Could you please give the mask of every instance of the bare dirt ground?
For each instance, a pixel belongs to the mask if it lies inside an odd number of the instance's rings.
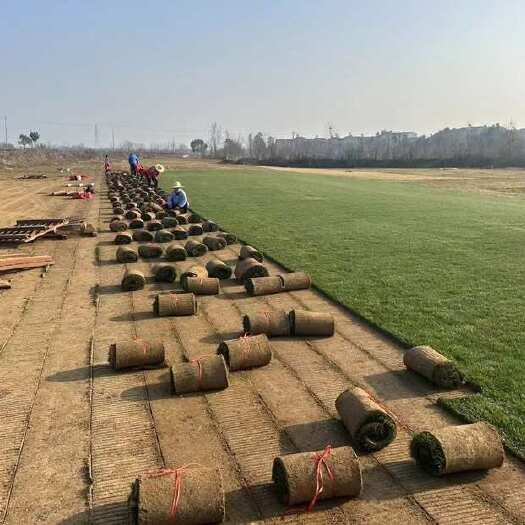
[[[71,237],[66,240],[42,240],[20,248],[24,253],[51,254],[57,263],[43,276],[39,269],[12,274],[13,289],[0,293],[0,524],[26,524],[127,523],[127,502],[131,482],[142,472],[163,466],[177,466],[188,463],[215,464],[222,468],[226,493],[227,522],[234,523],[525,523],[525,464],[508,455],[503,467],[484,474],[460,474],[437,480],[421,472],[409,457],[408,444],[412,432],[460,422],[437,406],[439,395],[469,395],[465,392],[442,393],[403,369],[401,348],[313,290],[252,298],[233,280],[223,282],[221,295],[199,298],[199,314],[183,318],[154,318],[151,311],[153,296],[174,288],[149,281],[144,290],[127,293],[119,291],[124,266],[115,261],[114,235],[107,226],[112,211],[99,175],[97,199],[85,202],[46,196],[49,191],[63,189],[64,177],[50,164],[34,170],[56,178],[39,181],[13,181],[14,170],[1,172],[0,226],[7,226],[20,217],[82,215],[98,223],[98,238]],[[330,338],[273,339],[274,360],[264,368],[231,374],[231,387],[221,392],[177,397],[171,395],[168,368],[115,374],[106,363],[109,343],[134,336],[163,338],[169,362],[214,353],[220,340],[240,335],[242,313],[295,307],[332,312],[336,319],[336,335]],[[360,385],[391,411],[400,426],[396,442],[380,452],[361,456],[365,488],[359,499],[318,504],[311,514],[291,514],[276,498],[271,485],[271,466],[275,455],[349,444],[347,435],[335,412],[334,400],[350,384]],[[213,256],[234,263],[239,247],[234,245],[201,258],[203,263]],[[99,166],[84,162],[74,168],[93,176]],[[133,264],[150,275],[150,262]],[[195,259],[176,264],[181,272]],[[277,265],[268,263],[271,272],[283,271]]]

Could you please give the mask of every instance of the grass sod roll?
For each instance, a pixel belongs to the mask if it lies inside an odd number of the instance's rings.
[[[175,227],[170,230],[171,232],[174,236],[175,240],[184,240],[188,238],[188,232],[183,228],[179,226]]]
[[[180,225],[183,224],[188,224],[188,221],[187,216],[183,215],[177,215],[177,219]]]
[[[154,219],[156,220],[151,220],[147,223],[146,227],[149,231],[153,231],[162,230],[163,228],[162,222],[158,220]]]
[[[260,277],[268,277],[269,273],[267,269],[263,264],[252,258],[246,258],[248,259],[239,260],[235,267],[234,274],[237,280],[243,283],[248,279]]]
[[[388,413],[370,397],[368,393],[359,387],[353,387],[346,390],[338,396],[335,403],[336,409],[354,444],[358,449],[367,452],[378,451],[390,444],[395,439],[397,432],[396,423]]]
[[[169,261],[184,261],[187,257],[187,253],[184,247],[174,243],[167,245],[165,252],[165,258]]]
[[[195,315],[197,312],[197,304],[195,296],[193,293],[171,293],[169,294],[160,294],[155,297],[153,305],[153,312],[157,317],[176,316],[186,316]]]
[[[113,369],[117,370],[128,368],[152,366],[163,364],[165,359],[165,351],[164,344],[160,341],[153,340],[149,341],[137,339],[132,341],[117,342],[110,345],[108,360]]]
[[[153,233],[146,230],[140,229],[138,229],[133,232],[132,237],[133,235],[133,240],[140,242],[152,242],[154,239],[154,235]]]
[[[127,211],[128,210],[131,210],[137,208],[138,204],[137,202],[133,201],[129,201],[126,206]]]
[[[138,261],[138,254],[136,250],[128,246],[120,246],[116,251],[116,260],[121,263],[132,263]]]
[[[229,245],[237,243],[237,239],[236,235],[230,233],[224,232],[218,232],[216,236],[221,237],[225,239],[227,244]]]
[[[161,243],[165,243],[170,242],[174,240],[174,236],[170,231],[163,229],[155,231],[155,242]]]
[[[222,477],[220,469],[200,466],[184,466],[177,469],[167,469],[157,472],[149,472],[139,477],[135,483],[135,489],[137,501],[137,523],[141,525],[150,524],[160,524],[194,525],[224,522],[225,516],[225,498]],[[171,508],[175,500],[177,503],[175,509]],[[179,492],[175,487],[181,487]]]
[[[417,346],[404,352],[403,360],[406,367],[411,370],[424,377],[439,387],[450,389],[456,388],[462,384],[464,380],[463,376],[454,363],[429,346]]]
[[[272,353],[271,346],[265,333],[253,336],[243,336],[240,338],[221,342],[217,350],[218,355],[223,355],[231,371],[243,370],[267,365],[272,360]]]
[[[502,440],[496,428],[484,422],[470,424],[444,427],[434,431],[421,432],[414,435],[411,444],[411,453],[418,465],[430,474],[438,476],[451,473],[475,470],[485,470],[502,466],[504,459],[504,450]]]
[[[203,231],[201,226],[197,224],[192,224],[188,229],[188,234],[191,236],[198,236],[203,234]]]
[[[138,247],[138,251],[139,255],[143,258],[157,258],[162,256],[163,252],[162,247],[155,244],[145,244]]]
[[[270,276],[268,277],[262,277],[246,279],[244,283],[247,293],[252,296],[259,296],[273,294],[278,293],[284,291],[283,285],[281,280],[279,276]]]
[[[129,223],[129,228],[132,229],[143,229],[145,225],[144,221],[140,218],[138,218],[131,220]]]
[[[174,265],[165,263],[160,263],[153,265],[152,270],[153,275],[156,282],[164,282],[173,283],[176,279],[177,275],[177,271]]]
[[[195,277],[203,279],[208,277],[207,271],[205,267],[200,265],[193,265],[182,273],[180,277],[181,286],[185,287],[185,280],[188,278]]]
[[[239,257],[239,259],[243,260],[245,259],[252,258],[259,262],[263,262],[264,258],[262,254],[257,250],[253,247],[249,245],[243,245],[240,250]]]
[[[333,336],[335,328],[333,315],[326,313],[294,309],[289,314],[291,331],[292,335],[301,336]]]
[[[116,232],[122,232],[127,230],[128,228],[128,224],[126,221],[122,220],[118,219],[120,220],[113,220],[111,221],[109,226],[111,231]]]
[[[114,240],[114,244],[120,245],[129,244],[132,242],[133,238],[132,234],[128,232],[120,232],[115,236]]]
[[[116,214],[121,215],[125,213],[125,209],[121,206],[120,205],[118,206],[114,206],[113,211]]]
[[[156,219],[161,220],[163,223],[164,218],[167,216],[167,212],[163,210],[156,212]]]
[[[172,228],[177,227],[179,223],[176,217],[170,216],[165,216],[162,220],[163,227],[166,228]]]
[[[205,245],[195,240],[189,239],[185,244],[185,248],[188,255],[192,257],[199,257],[205,255],[209,249]]]
[[[297,505],[311,502],[317,493],[317,500],[331,499],[337,497],[357,497],[362,491],[362,476],[359,460],[353,448],[349,446],[334,448],[327,447],[324,451],[310,452],[302,452],[276,457],[273,462],[272,475],[275,489],[279,497],[285,505]],[[317,469],[320,456],[323,460],[319,467],[323,470],[322,485],[317,486]],[[329,468],[332,476],[327,475],[327,468]]]
[[[123,291],[134,291],[139,290],[144,288],[145,284],[145,277],[143,273],[137,270],[128,270],[124,275],[121,283],[121,287]]]
[[[189,362],[176,364],[171,367],[171,374],[173,390],[175,394],[181,394],[201,391],[216,390],[227,388],[229,385],[229,376],[227,367],[223,355],[211,355],[209,356],[204,356]]]
[[[202,224],[203,231],[206,232],[217,232],[219,229],[218,225],[215,222],[211,221],[204,221]]]
[[[186,277],[183,282],[184,282],[183,286],[185,291],[193,293],[197,295],[217,295],[220,290],[220,283],[219,279],[210,277]]]
[[[201,217],[198,214],[192,213],[188,215],[187,218],[189,224],[194,224],[201,223],[202,221]]]
[[[209,277],[214,277],[220,280],[229,279],[232,274],[232,268],[222,261],[217,259],[209,260],[206,265],[206,269]]]
[[[265,334],[269,337],[284,336],[290,336],[290,326],[288,313],[283,310],[277,310],[275,311],[266,311],[253,314],[248,314],[243,317],[243,328],[245,333],[252,335]]]
[[[145,221],[151,221],[156,219],[156,216],[154,212],[150,211],[146,211],[142,213],[142,219]]]
[[[223,238],[210,236],[205,236],[202,241],[202,243],[206,245],[208,247],[209,251],[215,251],[220,250],[226,247],[227,243],[226,242]]]
[[[129,209],[131,210],[127,210],[125,214],[125,218],[129,220],[132,220],[141,218],[141,214],[140,210],[134,209]]]
[[[303,272],[291,272],[293,273],[280,274],[279,277],[281,280],[284,291],[292,291],[297,290],[306,289],[310,288],[311,284],[311,279],[309,275]]]

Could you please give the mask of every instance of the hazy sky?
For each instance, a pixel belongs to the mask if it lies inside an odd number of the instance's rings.
[[[0,116],[7,115],[10,141],[29,128],[38,128],[44,141],[93,145],[95,122],[99,129],[99,143],[110,144],[113,126],[117,143],[125,139],[144,142],[186,142],[197,136],[207,137],[210,122],[216,121],[235,135],[259,130],[277,137],[290,136],[293,130],[307,136],[325,135],[331,122],[338,133],[369,134],[381,129],[408,130],[426,133],[448,126],[514,121],[520,127],[525,127],[525,0],[396,0],[212,0],[83,0],[0,0]]]

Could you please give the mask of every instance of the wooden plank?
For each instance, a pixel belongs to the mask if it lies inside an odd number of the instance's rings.
[[[17,265],[15,264],[7,266],[0,267],[0,272],[3,272],[17,270],[21,270],[41,267],[45,267],[53,265],[55,263],[52,261],[50,262],[44,262],[22,263]]]

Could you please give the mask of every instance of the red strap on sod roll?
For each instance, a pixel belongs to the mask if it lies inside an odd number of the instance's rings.
[[[207,355],[203,355],[197,357],[190,360],[191,363],[197,363],[199,372],[199,376],[198,383],[199,389],[201,389],[203,376],[203,369],[201,361],[202,358],[210,357]]]
[[[311,512],[316,503],[319,496],[323,491],[324,488],[323,483],[323,468],[325,469],[329,477],[333,482],[334,476],[332,471],[326,461],[330,456],[332,452],[332,448],[331,445],[328,445],[321,454],[315,453],[313,457],[315,464],[316,490],[314,495],[307,508],[307,512]]]

